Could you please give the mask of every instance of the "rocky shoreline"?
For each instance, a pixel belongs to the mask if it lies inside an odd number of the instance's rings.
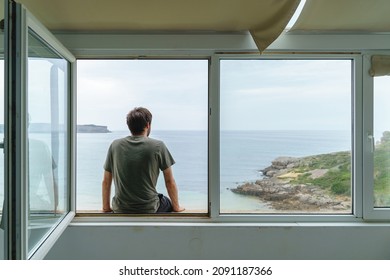
[[[231,190],[235,193],[259,197],[263,201],[269,204],[272,209],[280,211],[290,211],[304,212],[308,211],[315,212],[348,212],[351,208],[351,199],[349,195],[334,195],[331,191],[309,183],[296,183],[297,177],[304,174],[310,179],[315,179],[324,176],[330,169],[313,169],[302,172],[302,166],[304,166],[314,158],[312,157],[297,158],[291,157],[279,157],[272,161],[271,166],[259,171],[261,171],[264,177],[256,182],[245,183]]]

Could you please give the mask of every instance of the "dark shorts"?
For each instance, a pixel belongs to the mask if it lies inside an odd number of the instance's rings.
[[[172,204],[170,199],[162,194],[158,194],[159,199],[160,201],[160,205],[156,213],[165,213],[172,212],[173,210]]]

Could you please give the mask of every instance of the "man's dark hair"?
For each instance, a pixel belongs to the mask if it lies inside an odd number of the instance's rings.
[[[144,130],[148,123],[151,124],[152,119],[152,115],[150,111],[148,109],[141,107],[136,107],[127,114],[127,125],[129,129],[133,135],[141,134]]]

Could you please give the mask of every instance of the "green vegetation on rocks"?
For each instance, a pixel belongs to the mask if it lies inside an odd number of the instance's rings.
[[[321,188],[330,190],[334,195],[350,195],[351,189],[351,152],[338,152],[335,153],[311,156],[303,158],[300,160],[296,167],[292,168],[291,172],[299,174],[296,178],[289,183],[298,184],[315,185],[321,187]],[[322,176],[313,176],[313,170],[323,170]]]
[[[262,171],[264,178],[255,182],[243,184],[231,190],[236,193],[255,196],[270,203],[272,208],[279,210],[317,211],[350,211],[351,207],[352,174],[351,170],[352,162],[351,151],[342,151],[333,153],[309,156],[300,158],[286,157],[280,157],[273,160],[271,165]],[[386,131],[375,146],[374,161],[374,202],[377,207],[390,207],[390,131]]]

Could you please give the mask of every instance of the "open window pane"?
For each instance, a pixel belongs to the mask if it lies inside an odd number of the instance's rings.
[[[34,32],[29,29],[28,44],[28,95],[27,108],[29,125],[28,126],[28,247],[30,253],[36,247],[69,211],[68,195],[68,127],[67,123],[68,115],[68,62],[44,44]]]
[[[4,43],[4,32],[0,32],[0,143],[4,143],[4,82],[4,53],[5,49],[4,48],[5,44]],[[3,149],[0,149],[0,226],[0,260],[4,259],[5,254],[4,239],[4,228],[5,226],[2,221],[3,217],[4,197],[4,191],[5,193],[4,184],[4,154]],[[4,9],[0,9],[0,19],[4,19]],[[4,7],[4,1],[0,0],[0,7]]]
[[[109,146],[114,139],[125,137],[130,134],[126,124],[126,114],[135,107],[147,107],[153,115],[152,126],[150,137],[164,141],[176,162],[173,166],[173,171],[179,190],[180,203],[191,213],[207,212],[207,131],[208,123],[207,119],[208,97],[208,60],[78,60],[78,76],[77,121],[78,125],[77,148],[77,212],[100,212],[102,208],[102,190],[103,168]],[[166,194],[162,173],[160,173],[157,188],[158,192]]]
[[[390,76],[374,77],[374,135],[376,140],[374,154],[374,207],[379,208],[390,207],[390,123],[389,125],[390,119]]]
[[[5,250],[4,245],[4,229],[5,225],[3,221],[4,196],[5,190],[4,179],[4,154],[3,149],[0,149],[0,226],[0,259],[1,261],[4,257]],[[1,56],[0,61],[0,143],[3,144],[4,138],[4,94],[4,60]],[[2,33],[0,36],[3,36]]]
[[[220,160],[221,170],[220,174],[221,213],[352,213],[351,122],[351,60],[227,60],[221,60],[221,90],[220,97],[221,109]]]

